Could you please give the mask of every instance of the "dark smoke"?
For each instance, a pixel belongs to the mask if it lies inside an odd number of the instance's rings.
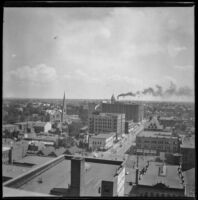
[[[170,87],[165,91],[164,96],[172,96],[177,94],[177,90],[176,86],[172,81],[170,84]]]
[[[141,91],[138,91],[135,93],[130,92],[126,93],[119,94],[117,97],[118,98],[122,96],[122,97],[129,96],[133,96],[133,97],[141,95],[141,94],[146,95],[148,94],[153,96],[156,97],[162,97],[179,96],[192,96],[192,90],[187,86],[181,87],[177,89],[177,86],[172,82],[170,82],[170,87],[163,92],[163,87],[159,85],[156,85],[156,90],[151,87],[149,87]]]
[[[155,93],[153,88],[150,87],[145,89],[141,92],[144,94],[150,94],[154,96]]]
[[[155,96],[163,96],[163,90],[161,86],[160,85],[156,85],[157,91],[155,92]]]
[[[178,90],[176,95],[179,96],[192,96],[192,90],[187,86],[183,86],[185,87],[180,87]]]
[[[135,97],[137,95],[131,92],[127,92],[129,93],[122,93],[117,96],[117,98],[121,97],[122,95],[122,97],[129,96],[134,96]]]

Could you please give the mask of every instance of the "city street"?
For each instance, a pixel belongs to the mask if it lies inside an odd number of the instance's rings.
[[[104,152],[97,152],[98,158],[103,158],[117,160],[123,160],[127,158],[127,154],[124,153],[131,147],[131,146],[135,141],[136,136],[139,132],[143,130],[143,125],[141,125],[135,130],[134,134],[133,132],[129,134],[125,134],[125,137],[120,140],[120,141],[115,144],[108,150]]]

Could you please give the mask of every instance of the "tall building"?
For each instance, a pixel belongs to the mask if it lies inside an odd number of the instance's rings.
[[[133,120],[135,122],[139,122],[143,120],[144,114],[144,106],[141,104],[128,103],[116,101],[115,100],[112,96],[111,102],[102,102],[101,108],[103,113],[121,113],[125,114],[126,120],[126,121]]]
[[[125,133],[125,114],[107,113],[100,113],[98,114],[93,114],[89,115],[88,129],[90,133],[98,133],[111,132],[115,132],[117,137],[120,135]]]

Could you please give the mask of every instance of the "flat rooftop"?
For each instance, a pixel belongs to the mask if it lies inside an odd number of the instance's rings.
[[[2,167],[2,173],[4,177],[15,178],[20,175],[24,173],[29,171],[30,170],[32,169],[30,167],[11,165],[7,165],[3,164]]]
[[[32,156],[27,156],[20,160],[17,160],[17,164],[18,163],[22,165],[14,165],[16,164],[10,165],[2,165],[3,176],[13,178],[15,178],[20,175],[27,172],[32,169],[49,161],[55,159],[53,158],[48,157]],[[31,167],[26,166],[28,165],[23,165],[23,163],[27,163],[32,164],[34,165]]]
[[[158,183],[163,183],[169,187],[172,188],[182,189],[183,187],[183,185],[181,183],[181,181],[177,173],[178,166],[174,165],[166,165],[166,174],[163,176],[158,174],[159,172],[159,167],[162,166],[162,163],[158,162],[150,162],[149,166],[146,173],[142,177],[140,181],[139,179],[139,184],[142,185],[149,186],[153,186],[157,184]]]
[[[68,188],[68,184],[70,184],[71,174],[70,175],[71,169],[71,161],[69,160],[63,160],[63,161],[54,166],[46,171],[40,175],[34,178],[28,182],[24,185],[20,187],[20,189],[35,192],[47,194],[49,194],[51,189],[56,188]],[[100,196],[100,193],[98,193],[98,189],[101,184],[101,180],[113,180],[113,177],[117,170],[119,166],[114,165],[104,164],[92,163],[88,162],[89,167],[85,173],[85,185],[86,183],[85,190],[85,196]],[[41,177],[42,179],[42,184],[38,181]]]
[[[104,139],[102,138],[106,139],[110,137],[115,135],[115,133],[113,132],[111,133],[99,133],[101,134],[90,136],[93,138],[101,138]]]
[[[141,132],[136,136],[139,137],[149,137],[158,138],[156,137],[161,138],[171,138],[169,137],[173,138],[177,138],[171,135],[173,134],[170,132],[156,131],[143,131]]]
[[[3,187],[3,197],[22,197],[27,196],[25,197],[40,196],[54,196],[52,195],[51,195],[39,193],[27,191],[16,189],[11,188],[7,187]]]

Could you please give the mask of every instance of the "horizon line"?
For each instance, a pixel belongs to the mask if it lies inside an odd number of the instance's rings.
[[[136,100],[132,99],[134,100],[117,100],[120,101],[138,101],[142,102],[140,101],[147,102],[168,102],[183,103],[195,103],[195,101],[180,101],[164,100]],[[35,99],[45,100],[49,99],[47,100],[62,100],[62,98],[45,98],[29,97],[3,97],[3,99],[32,99],[36,100]],[[110,98],[65,98],[68,100],[110,100]]]

